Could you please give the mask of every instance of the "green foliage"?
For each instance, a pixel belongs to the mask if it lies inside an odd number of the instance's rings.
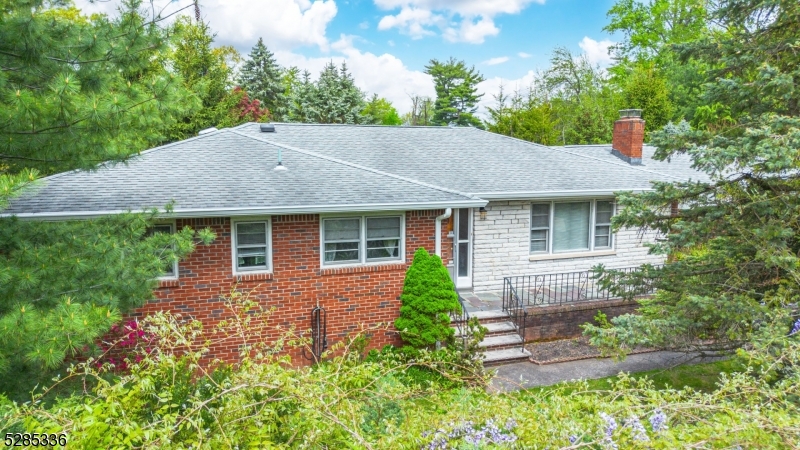
[[[539,98],[548,99],[552,105],[552,116],[557,122],[557,129],[560,135],[559,139],[563,145],[578,144],[598,144],[611,142],[614,121],[618,118],[620,100],[618,91],[608,81],[607,77],[597,68],[592,66],[584,56],[577,57],[565,48],[556,48],[551,58],[551,66],[542,76],[543,92],[539,94]]]
[[[435,255],[429,255],[424,248],[420,248],[415,252],[413,261],[406,273],[401,300],[400,316],[395,322],[395,327],[400,331],[400,335],[403,340],[415,347],[424,348],[429,348],[437,343],[446,344],[452,343],[454,331],[450,326],[450,312],[459,312],[461,307],[450,276],[446,268],[439,257]]]
[[[229,46],[213,47],[214,36],[208,24],[203,22],[197,23],[187,16],[181,16],[172,27],[174,35],[171,47],[167,57],[168,62],[174,72],[180,75],[187,90],[193,93],[194,101],[199,104],[199,108],[191,114],[185,116],[169,130],[168,136],[171,141],[179,140],[194,136],[201,130],[219,125],[231,115],[230,105],[238,103],[228,98],[236,93],[232,92],[232,66],[241,58],[236,50]]]
[[[276,120],[280,120],[286,109],[285,87],[283,83],[284,71],[275,61],[273,53],[263,44],[263,39],[259,38],[241,69],[237,80],[240,87],[254,99],[259,100],[262,106],[267,108]]]
[[[366,105],[362,113],[365,116],[372,117],[376,124],[387,125],[402,125],[403,122],[394,106],[389,101],[384,98],[379,98],[375,93],[371,100]]]
[[[164,56],[170,52],[169,31],[159,26],[160,17],[145,18],[139,11],[140,1],[123,2],[118,16],[114,20],[102,15],[86,17],[73,8],[61,8],[62,2],[23,1],[6,4],[0,10],[0,161],[0,208],[28,188],[35,188],[36,176],[76,169],[94,169],[101,162],[118,163],[164,139],[165,131],[194,107],[190,94],[181,84],[185,80],[164,68]],[[189,229],[172,237],[158,236],[142,239],[154,216],[128,214],[116,218],[67,223],[0,219],[0,368],[6,376],[19,376],[31,366],[52,368],[91,345],[124,312],[152,297],[153,279],[163,272],[164,265],[187,254],[194,246],[195,233]]]
[[[79,448],[315,448],[416,449],[427,446],[453,431],[448,441],[463,448],[655,448],[791,448],[800,432],[800,372],[788,370],[781,379],[765,377],[775,366],[796,367],[800,357],[800,342],[795,338],[771,337],[738,358],[743,368],[721,365],[716,387],[704,384],[704,393],[680,387],[681,378],[693,374],[713,378],[709,370],[692,366],[671,371],[682,375],[664,380],[668,389],[656,389],[653,380],[620,374],[615,381],[577,382],[541,389],[500,394],[487,391],[481,383],[452,384],[458,380],[450,377],[445,383],[418,375],[407,375],[411,367],[422,366],[425,358],[446,369],[448,353],[406,348],[375,351],[364,361],[346,347],[336,349],[337,356],[313,367],[295,367],[263,342],[269,328],[250,328],[255,323],[233,320],[217,329],[217,337],[242,346],[242,361],[232,366],[199,364],[208,347],[198,323],[181,322],[164,314],[146,319],[147,332],[160,339],[156,349],[132,364],[129,373],[108,377],[109,366],[98,367],[91,361],[74,366],[67,377],[56,380],[56,385],[74,378],[89,381],[90,393],[62,399],[47,408],[37,401],[14,405],[0,398],[0,421],[5,431],[68,433],[70,445]],[[230,302],[235,318],[266,319],[254,303]],[[471,435],[472,445],[462,438],[466,431],[495,426],[511,441],[491,443],[496,434]],[[290,332],[282,342],[298,341]]]
[[[656,183],[652,192],[620,195],[618,201],[622,208],[614,220],[615,227],[650,228],[664,236],[651,250],[672,257],[663,268],[646,271],[659,290],[655,297],[641,302],[640,316],[621,316],[612,320],[613,329],[587,328],[595,342],[611,347],[630,347],[634,342],[669,347],[687,347],[709,343],[718,348],[729,351],[751,341],[764,328],[789,331],[785,311],[799,300],[800,256],[800,181],[798,177],[800,146],[800,55],[788,50],[800,34],[800,4],[793,2],[730,1],[722,2],[711,13],[722,29],[707,39],[684,45],[683,53],[717,68],[709,73],[702,100],[714,116],[701,129],[693,129],[685,121],[652,134],[652,143],[659,147],[655,158],[666,159],[678,154],[688,154],[693,165],[706,176],[694,182]],[[670,213],[673,205],[682,206],[677,216]]]
[[[498,105],[494,108],[488,108],[490,119],[486,125],[489,131],[545,145],[557,145],[558,133],[554,117],[552,104],[543,101],[535,96],[533,89],[528,92],[527,98],[523,98],[522,92],[516,91],[510,99],[504,92],[502,85],[499,93],[495,98]]]
[[[622,97],[625,107],[643,110],[642,117],[646,122],[646,129],[649,133],[660,129],[672,119],[674,114],[674,109],[669,97],[669,91],[664,77],[654,68],[650,66],[640,65],[634,69],[623,89]]]
[[[473,67],[467,67],[466,63],[451,57],[447,61],[441,62],[436,59],[431,59],[429,64],[425,66],[425,72],[433,77],[437,96],[434,106],[432,123],[436,125],[446,125],[453,124],[459,126],[471,126],[483,128],[483,124],[474,114],[477,110],[477,104],[483,94],[477,94],[477,84],[485,80],[483,76]]]
[[[296,122],[315,123],[331,123],[350,124],[373,123],[374,119],[370,116],[364,115],[363,111],[366,105],[365,98],[365,93],[355,86],[355,83],[344,62],[339,69],[331,61],[324,68],[316,81],[312,81],[307,70],[298,79],[295,71],[291,75],[294,79],[287,80],[287,84],[291,87],[291,95],[289,102],[288,120]]]
[[[41,364],[50,368],[94,345],[94,339],[106,332],[122,313],[141,305],[152,296],[152,291],[156,284],[155,278],[164,272],[164,267],[193,251],[196,237],[207,243],[214,237],[208,229],[198,234],[188,228],[172,235],[158,234],[145,238],[145,232],[154,219],[152,215],[130,215],[75,222],[53,222],[23,221],[13,218],[0,219],[0,312],[0,363],[7,368],[13,362],[26,361]]]

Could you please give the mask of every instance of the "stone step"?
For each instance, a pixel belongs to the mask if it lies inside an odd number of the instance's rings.
[[[480,323],[484,325],[488,323],[499,322],[507,321],[509,317],[507,313],[501,310],[488,310],[486,311],[475,311],[469,313],[470,318],[477,318]]]
[[[484,366],[490,366],[525,361],[529,360],[531,354],[529,351],[517,346],[518,347],[496,350],[489,350],[484,353]]]
[[[523,342],[522,338],[516,333],[509,333],[505,334],[499,334],[485,337],[483,341],[478,345],[482,348],[494,350],[497,349],[507,348],[512,346],[521,347]]]
[[[516,331],[516,328],[512,322],[508,321],[498,322],[482,323],[481,325],[487,328],[486,337],[496,334],[502,334]],[[456,337],[460,336],[459,332],[457,327],[453,327],[456,331]]]

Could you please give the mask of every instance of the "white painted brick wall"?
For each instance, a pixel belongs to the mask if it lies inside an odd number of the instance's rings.
[[[620,268],[637,266],[644,263],[659,263],[663,261],[663,257],[659,255],[648,255],[648,248],[642,244],[652,241],[655,235],[651,233],[642,234],[636,230],[622,230],[615,235],[614,243],[615,255],[529,261],[529,239],[530,201],[492,201],[486,206],[487,216],[485,220],[481,220],[477,208],[473,220],[473,284],[475,292],[498,291],[502,290],[503,277],[512,276],[587,270],[598,264],[603,264],[609,268]]]

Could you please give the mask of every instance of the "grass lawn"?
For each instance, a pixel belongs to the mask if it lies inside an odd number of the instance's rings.
[[[646,377],[654,381],[654,388],[659,389],[682,389],[686,386],[698,391],[711,392],[716,388],[716,383],[722,373],[730,373],[744,370],[744,366],[734,358],[710,363],[681,365],[670,369],[656,370],[631,374],[632,378],[641,378]],[[610,390],[619,377],[614,376],[587,381],[590,390]],[[551,386],[537,387],[529,390],[533,392],[539,391],[544,392],[558,388],[566,388],[566,394],[582,387],[574,382],[565,382]],[[575,388],[569,388],[572,384]]]

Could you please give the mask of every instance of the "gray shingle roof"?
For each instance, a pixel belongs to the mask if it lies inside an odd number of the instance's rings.
[[[548,147],[468,127],[397,127],[300,124],[275,124],[276,133],[261,133],[257,124],[246,124],[237,128],[240,132],[262,137],[268,141],[302,148],[377,169],[486,198],[497,198],[487,193],[548,193],[574,191],[612,191],[650,189],[652,180],[675,181],[689,178],[697,172],[680,168],[666,170],[660,165],[633,166],[612,155],[594,154],[585,148]]]
[[[487,199],[609,194],[616,191],[650,189],[652,180],[672,181],[702,178],[682,156],[669,163],[652,160],[653,148],[645,147],[642,166],[631,166],[610,153],[610,146],[547,147],[471,128],[352,126],[343,125],[275,124],[275,133],[261,133],[258,124],[245,124],[237,128],[221,130],[144,152],[125,164],[105,165],[92,172],[70,172],[47,177],[38,191],[26,194],[12,202],[10,208],[0,214],[39,217],[87,216],[156,207],[160,208],[173,201],[175,215],[216,216],[318,212],[417,209],[483,206]],[[273,171],[280,148],[287,171]]]
[[[124,164],[109,165],[92,172],[73,171],[45,178],[39,191],[17,198],[3,214],[16,214],[23,216],[93,215],[149,208],[162,208],[173,200],[175,215],[227,215],[360,210],[404,209],[403,205],[421,209],[464,206],[481,206],[486,202],[452,191],[430,186],[307,152],[282,149],[282,160],[288,171],[274,171],[278,153],[277,147],[230,130],[223,130],[147,151]]]

